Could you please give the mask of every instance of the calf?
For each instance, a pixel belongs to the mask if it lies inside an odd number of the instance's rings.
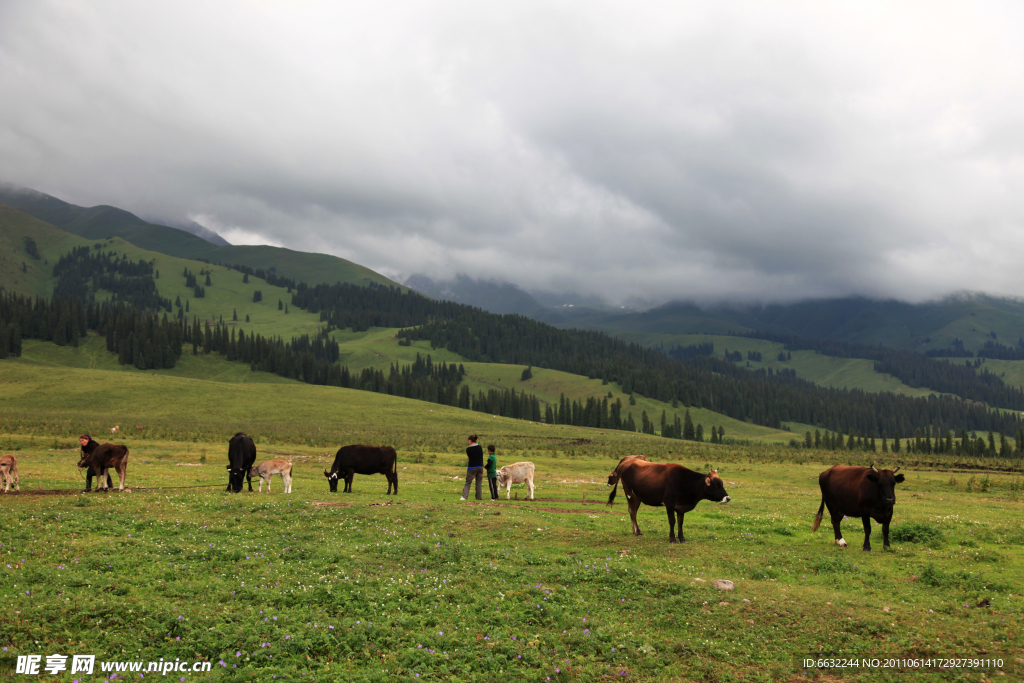
[[[904,482],[904,474],[897,474],[899,467],[894,470],[878,470],[874,467],[841,466],[837,465],[821,473],[819,478],[822,500],[813,523],[812,531],[816,531],[820,525],[825,507],[829,509],[836,545],[847,548],[847,543],[842,536],[840,526],[844,516],[861,518],[865,532],[863,550],[870,551],[871,518],[882,524],[884,549],[889,547],[889,529],[895,502],[895,484]]]
[[[675,543],[676,514],[678,513],[678,540],[684,543],[683,526],[685,512],[691,512],[702,499],[725,503],[730,500],[716,469],[707,474],[692,471],[678,464],[664,463],[652,463],[633,458],[624,458],[613,473],[618,477],[628,500],[628,506],[634,535],[642,535],[635,517],[641,503],[652,506],[665,506],[668,514],[670,543]],[[609,505],[613,503],[618,488],[615,484],[608,501]]]
[[[262,493],[263,482],[266,481],[268,491],[268,495],[271,490],[271,478],[275,475],[280,475],[283,481],[284,493],[291,493],[292,481],[292,463],[285,460],[276,459],[267,461],[255,467],[251,468],[249,473],[250,477],[259,477],[259,492]]]
[[[98,446],[87,454],[83,449],[81,458],[78,464],[78,469],[85,469],[90,467],[97,473],[98,479],[96,491],[109,490],[108,482],[109,470],[114,470],[119,478],[119,490],[123,491],[125,486],[127,461],[129,454],[128,446],[106,443]]]
[[[388,481],[387,495],[391,495],[392,487],[397,496],[397,453],[392,447],[378,447],[362,445],[349,445],[339,449],[330,471],[325,470],[324,475],[328,480],[330,492],[337,492],[337,485],[339,478],[345,481],[343,492],[351,493],[354,474],[384,474]]]
[[[534,476],[535,468],[533,462],[518,462],[500,468],[497,473],[497,485],[499,489],[505,486],[507,493],[507,499],[510,499],[511,487],[514,484],[526,483],[528,488],[529,500],[534,500]]]
[[[17,464],[17,460],[14,455],[6,454],[0,457],[0,477],[3,478],[5,485],[4,494],[8,491],[12,482],[16,491],[20,491]]]

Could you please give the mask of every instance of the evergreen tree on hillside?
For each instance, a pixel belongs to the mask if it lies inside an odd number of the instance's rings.
[[[249,280],[248,273],[244,273],[243,276],[243,283],[249,283]]]
[[[698,423],[695,429],[695,441],[699,442],[703,442],[704,438],[704,430],[702,424]]]
[[[211,278],[210,273],[206,273],[205,286],[208,286],[206,287],[212,286]]]
[[[532,378],[532,366],[525,368],[522,372],[520,381],[526,381]]]
[[[693,422],[688,409],[687,409],[684,414],[682,439],[691,441],[695,440],[695,431]]]

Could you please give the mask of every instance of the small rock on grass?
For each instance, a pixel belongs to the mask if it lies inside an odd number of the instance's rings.
[[[729,580],[718,579],[713,581],[711,585],[715,588],[719,590],[729,591],[734,590],[735,586],[733,582]]]

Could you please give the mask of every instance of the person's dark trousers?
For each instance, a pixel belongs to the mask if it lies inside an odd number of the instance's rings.
[[[488,481],[492,500],[497,500],[498,498],[497,478],[488,478]]]
[[[471,485],[475,478],[476,490],[476,500],[482,500],[482,481],[485,471],[483,467],[479,467],[474,469],[467,469],[467,472],[465,484],[462,494],[462,498],[464,499],[468,498]]]
[[[92,480],[94,476],[97,476],[97,474],[93,467],[90,466],[87,470],[86,475],[86,487],[85,491],[90,491],[92,487]],[[107,476],[107,488],[113,489],[111,476],[108,471]]]

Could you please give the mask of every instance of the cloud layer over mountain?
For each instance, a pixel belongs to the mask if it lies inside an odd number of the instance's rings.
[[[262,242],[336,254],[399,278],[415,272],[446,280],[455,274],[510,281],[529,289],[568,289],[609,297],[777,300],[851,293],[921,299],[961,289],[1024,294],[1024,191],[1024,12],[1014,3],[656,3],[480,2],[278,3],[207,0],[166,4],[11,0],[0,5],[0,177],[81,204],[113,204],[140,214],[197,220],[235,243]]]

